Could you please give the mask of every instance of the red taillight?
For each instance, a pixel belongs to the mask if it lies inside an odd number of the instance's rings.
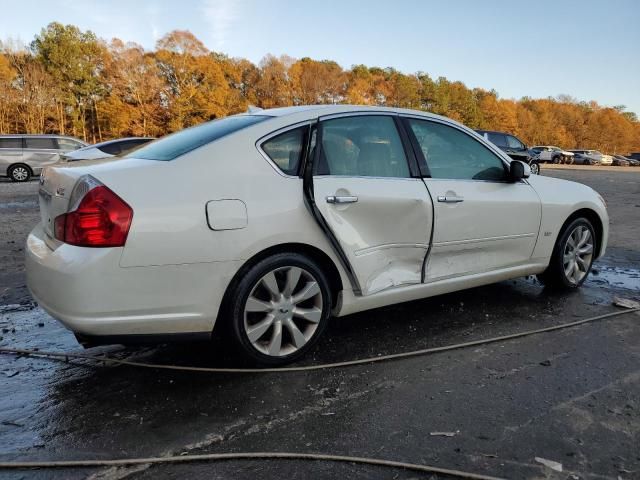
[[[75,210],[59,216],[55,219],[54,228],[54,234],[59,240],[72,245],[87,247],[119,247],[125,244],[133,216],[133,209],[112,191],[104,185],[97,185],[92,188],[83,196]]]

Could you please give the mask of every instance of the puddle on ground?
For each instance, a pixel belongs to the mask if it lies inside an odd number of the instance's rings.
[[[38,208],[38,200],[27,200],[22,202],[14,201],[10,202],[0,203],[0,209],[4,209],[25,208]]]
[[[640,290],[640,270],[630,268],[598,267],[593,270],[588,278],[587,283],[599,285],[611,285],[612,287],[629,289],[634,290]]]

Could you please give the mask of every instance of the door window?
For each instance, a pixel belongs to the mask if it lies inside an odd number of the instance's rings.
[[[26,144],[26,148],[31,149],[57,149],[55,139],[48,137],[25,137]]]
[[[506,138],[508,147],[511,148],[519,150],[524,150],[525,148],[524,144],[516,138],[510,135],[507,135]],[[547,150],[549,149],[544,149]]]
[[[59,138],[57,139],[58,147],[59,149],[68,151],[71,150],[75,150],[82,147],[83,145],[76,141],[65,138]]]
[[[505,134],[489,133],[487,135],[489,141],[490,141],[495,145],[502,148],[506,148],[507,146],[507,142]]]
[[[13,137],[15,138],[0,138],[0,148],[7,149],[21,149],[22,147],[22,139],[17,137]]]
[[[262,149],[279,168],[284,173],[288,175],[297,175],[303,149],[304,137],[308,127],[306,126],[284,132],[267,140],[261,145]]]
[[[102,152],[111,155],[116,155],[120,154],[122,150],[121,147],[122,142],[115,141],[115,142],[108,143],[95,148],[97,148]]]
[[[504,164],[501,159],[478,141],[467,134],[455,128],[435,122],[411,119],[407,119],[411,130],[415,136],[430,172],[432,178],[501,181],[506,180],[506,172]]]
[[[314,173],[318,175],[337,175],[350,176],[406,178],[410,176],[408,165],[402,142],[392,117],[375,115],[353,116],[324,121],[322,125],[322,148],[319,161],[314,165]]]

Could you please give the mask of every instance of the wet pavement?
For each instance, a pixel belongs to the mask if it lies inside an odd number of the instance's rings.
[[[93,367],[0,355],[0,461],[23,460],[94,459],[247,451],[311,452],[373,457],[439,466],[510,478],[565,478],[640,479],[640,315],[634,313],[581,326],[494,344],[369,365],[319,371],[278,374],[217,374],[171,372],[123,367]],[[569,295],[547,291],[531,277],[334,319],[316,348],[301,364],[326,363],[464,342],[564,323],[616,310],[612,305],[614,295],[640,301],[640,168],[638,172],[554,171],[547,174],[584,182],[596,188],[608,201],[612,223],[609,250],[583,288]],[[37,220],[37,207],[32,204],[38,184],[18,185],[1,182],[0,193],[0,346],[82,352],[72,334],[35,306],[25,292],[21,248],[27,232]],[[135,467],[0,472],[0,478],[302,478],[443,478],[399,470],[324,462],[240,461]],[[127,349],[118,346],[90,349],[89,353],[107,353],[140,361],[203,366],[245,366],[218,337],[210,344],[183,344]],[[536,456],[563,463],[563,473],[555,472],[535,461]],[[452,432],[453,436],[432,436],[431,432]]]

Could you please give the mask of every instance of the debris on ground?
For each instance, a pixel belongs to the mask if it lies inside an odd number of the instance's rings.
[[[458,430],[454,432],[430,432],[430,436],[439,436],[452,437],[461,432]]]
[[[615,296],[614,296],[613,300],[613,304],[620,307],[629,309],[640,308],[640,302],[631,299]]]
[[[551,469],[555,471],[561,472],[563,471],[563,467],[561,463],[551,460],[539,457],[535,457],[535,461],[542,464]]]
[[[551,366],[551,361],[549,359],[545,360],[538,363],[542,366]]]

